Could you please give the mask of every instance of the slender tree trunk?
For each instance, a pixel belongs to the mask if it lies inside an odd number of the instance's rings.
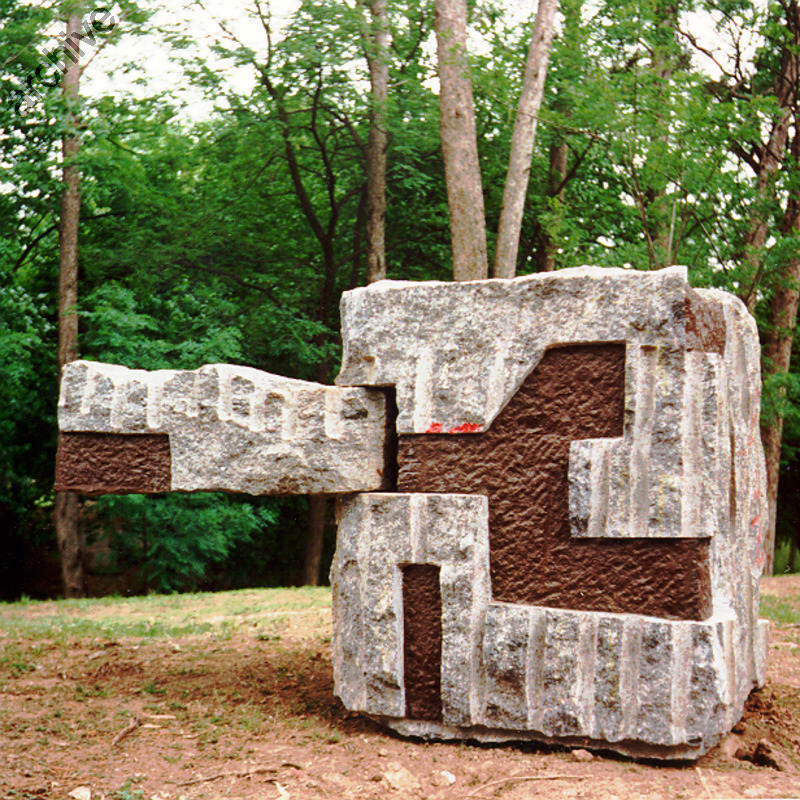
[[[550,146],[549,155],[548,198],[557,202],[557,218],[559,222],[563,216],[562,206],[565,196],[568,156],[568,146],[564,139],[560,138]],[[536,255],[537,271],[544,272],[554,270],[556,261],[556,245],[547,229],[543,227]]]
[[[766,375],[788,374],[798,307],[798,287],[800,280],[800,260],[795,259],[788,266],[785,273],[786,285],[777,290],[770,304],[770,329],[767,334],[764,350],[764,371]],[[780,407],[786,392],[781,387],[777,404],[778,409],[774,418],[763,425],[761,433],[765,453],[767,478],[768,519],[765,540],[766,561],[764,571],[766,575],[773,575],[778,491],[784,412]]]
[[[790,37],[783,48],[779,72],[775,80],[774,92],[778,103],[779,113],[773,121],[767,143],[761,143],[758,150],[756,205],[746,240],[743,260],[750,278],[750,283],[743,298],[750,312],[754,311],[764,262],[763,251],[772,223],[770,206],[775,197],[775,179],[784,162],[792,124],[797,124],[798,81],[800,77],[800,9],[796,1],[784,4],[787,27]]]
[[[763,251],[772,223],[771,214],[767,209],[774,194],[774,181],[784,159],[791,121],[791,110],[784,110],[774,125],[768,143],[762,146],[757,178],[756,195],[756,206],[745,241],[743,260],[746,267],[746,273],[750,278],[750,284],[743,298],[750,312],[754,312],[757,300],[757,289],[761,276],[763,261]]]
[[[483,195],[477,146],[473,96],[466,51],[467,19],[467,0],[434,0],[440,90],[440,130],[451,228],[454,279],[458,281],[488,278],[488,266]]]
[[[512,136],[511,149],[500,218],[494,264],[494,276],[500,278],[510,278],[515,276],[522,220],[530,172],[539,112],[542,102],[552,40],[558,0],[540,0],[524,71],[523,84]]]
[[[78,357],[78,318],[76,310],[78,295],[78,227],[80,211],[80,176],[78,168],[73,162],[80,152],[80,141],[77,130],[78,122],[76,115],[81,71],[78,55],[82,20],[80,15],[71,14],[67,21],[66,47],[73,49],[76,60],[66,59],[66,70],[62,82],[62,92],[68,108],[69,128],[62,141],[62,196],[59,235],[59,284],[58,355],[59,376],[64,365]],[[80,524],[80,505],[76,494],[68,492],[58,492],[55,498],[55,523],[57,540],[61,558],[64,597],[83,597],[86,590]]]
[[[800,258],[793,258],[787,263],[780,280],[770,300],[768,327],[764,335],[764,344],[762,354],[762,367],[764,376],[787,375],[790,367],[793,340],[795,331],[800,293]],[[780,387],[776,404],[776,415],[762,426],[762,441],[765,451],[767,476],[768,524],[765,540],[766,555],[765,574],[773,575],[774,567],[775,535],[781,450],[784,416],[785,389]],[[800,233],[800,198],[793,194],[788,197],[781,232],[785,235]],[[796,129],[792,145],[792,156],[796,163],[800,157],[800,130],[796,130],[799,120],[795,120]]]
[[[323,495],[311,495],[309,499],[309,508],[303,574],[303,585],[314,586],[319,585],[327,504],[327,497]]]
[[[386,278],[385,238],[386,182],[388,135],[386,124],[386,106],[388,98],[389,66],[389,41],[390,33],[387,0],[370,0],[371,24],[365,34],[365,47],[370,75],[371,89],[370,127],[367,150],[367,282],[371,283]]]
[[[659,15],[657,22],[660,42],[654,47],[651,66],[652,73],[656,77],[655,88],[656,107],[654,131],[665,153],[670,149],[670,131],[672,127],[670,93],[678,63],[675,42],[679,25],[679,3],[668,0],[658,5]],[[668,184],[666,176],[657,171],[651,178],[645,194],[646,208],[647,236],[652,245],[655,269],[673,264],[673,228],[669,211]],[[673,201],[672,209],[677,208]]]

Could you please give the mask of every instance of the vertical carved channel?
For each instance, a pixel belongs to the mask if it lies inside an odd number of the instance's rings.
[[[404,645],[404,661],[406,704],[406,716],[411,719],[437,721],[442,719],[441,686],[442,633],[442,608],[440,586],[440,568],[432,565],[414,564],[403,567]]]

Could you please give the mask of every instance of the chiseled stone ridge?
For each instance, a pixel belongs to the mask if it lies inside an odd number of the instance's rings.
[[[172,491],[219,490],[257,494],[319,494],[381,489],[384,482],[385,399],[381,390],[331,387],[282,377],[240,366],[208,365],[194,371],[146,371],[87,361],[75,361],[64,368],[59,405],[59,423],[62,433],[85,432],[112,434],[169,434]]]
[[[725,378],[721,354],[686,350],[660,345],[639,347],[629,342],[626,348],[626,399],[623,436],[616,439],[586,439],[573,442],[570,449],[570,523],[573,537],[700,538],[716,535],[724,521],[724,507],[728,504],[727,475],[730,470],[730,425],[726,396],[721,385]]]
[[[751,675],[760,686],[765,681],[768,621],[759,619],[759,584],[766,557],[764,546],[768,513],[766,491],[766,469],[760,434],[760,345],[755,321],[738,298],[719,290],[706,290],[701,293],[720,305],[724,311],[727,331],[720,389],[721,405],[725,409],[728,443],[721,442],[722,463],[707,463],[704,480],[718,482],[726,501],[715,506],[719,519],[717,532],[711,540],[712,591],[715,613],[722,615],[732,612],[734,617],[733,652],[746,663],[731,674],[735,696],[746,696],[752,685]]]
[[[708,621],[674,621],[636,615],[564,610],[491,601],[488,576],[488,523],[485,497],[465,495],[361,494],[341,500],[338,545],[331,573],[334,618],[333,655],[335,691],[349,709],[366,713],[406,736],[492,741],[532,739],[610,748],[635,756],[678,759],[698,757],[721,739],[740,718],[747,693],[763,679],[763,640],[758,635],[743,648],[741,628],[753,626],[752,608],[723,605]],[[442,602],[442,721],[406,719],[403,655],[402,567],[410,562],[440,565]]]
[[[651,272],[595,267],[580,267],[516,278],[463,282],[418,282],[382,281],[344,293],[342,303],[343,362],[337,385],[397,387],[398,434],[438,432],[475,432],[487,428],[550,346],[567,343],[629,342],[637,347],[652,346],[684,350],[687,342],[686,300],[689,287],[685,266]]]

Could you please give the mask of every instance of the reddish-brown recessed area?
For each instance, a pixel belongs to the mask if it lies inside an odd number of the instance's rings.
[[[594,611],[635,613],[674,619],[706,619],[711,612],[708,540],[682,539],[574,540],[569,532],[567,475],[570,442],[575,439],[621,436],[623,420],[625,347],[621,344],[569,345],[548,351],[486,433],[458,435],[411,435],[399,437],[399,492],[485,493],[489,496],[490,566],[493,599],[501,601]]]
[[[169,437],[163,434],[62,433],[59,440],[56,467],[56,491],[71,491],[84,494],[116,494],[169,492],[171,487],[171,459]]]
[[[411,719],[430,720],[442,720],[441,694],[442,609],[440,587],[440,567],[424,564],[414,564],[403,567],[404,641],[404,662],[406,705],[406,716]]]
[[[684,311],[686,322],[686,335],[687,349],[724,354],[726,338],[726,324],[722,304],[712,299],[706,299],[693,290],[689,290],[684,301]]]

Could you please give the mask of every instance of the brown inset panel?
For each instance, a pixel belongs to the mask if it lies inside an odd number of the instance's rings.
[[[687,349],[718,353],[724,355],[726,336],[726,324],[722,304],[712,299],[706,299],[693,290],[689,290],[684,301],[684,310],[686,321],[686,333]]]
[[[489,499],[491,593],[495,600],[572,609],[645,614],[672,619],[705,620],[711,613],[709,539],[673,539],[576,540],[570,537],[568,507],[568,466],[570,442],[575,439],[621,436],[623,423],[625,346],[621,344],[564,346],[548,351],[486,433],[463,435],[412,435],[399,437],[399,492],[431,492],[487,494]]]
[[[404,641],[404,661],[406,704],[406,718],[423,720],[442,720],[441,689],[442,609],[440,587],[440,568],[434,565],[415,564],[403,567]]]
[[[56,464],[56,491],[71,491],[86,494],[116,494],[169,492],[171,487],[171,459],[169,437],[164,434],[61,433]]]

